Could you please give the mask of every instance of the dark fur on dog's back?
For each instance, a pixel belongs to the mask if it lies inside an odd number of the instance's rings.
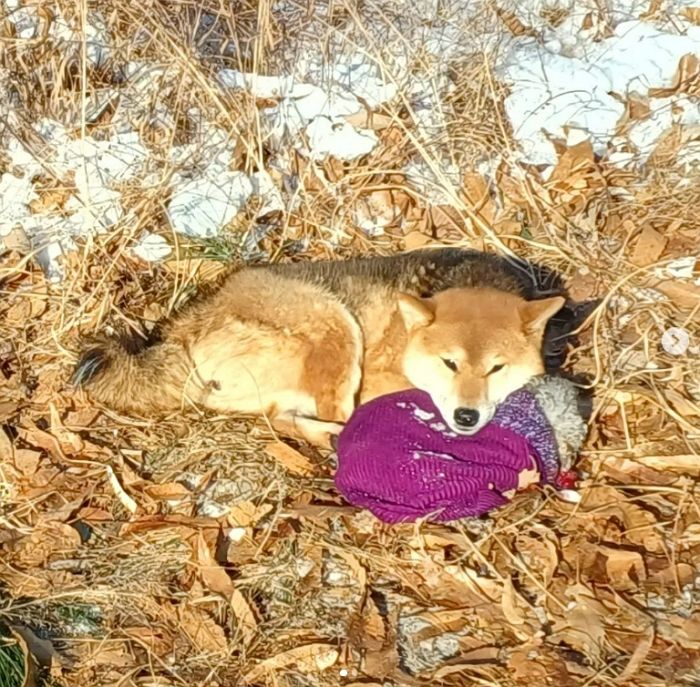
[[[283,264],[259,268],[272,270],[286,276],[320,283],[344,299],[356,289],[348,289],[348,282],[363,284],[366,291],[371,291],[373,285],[387,286],[420,296],[428,296],[454,287],[489,287],[531,298],[538,290],[537,282],[525,264],[487,253],[456,248],[434,248],[388,256],[374,256],[338,261],[324,261]]]

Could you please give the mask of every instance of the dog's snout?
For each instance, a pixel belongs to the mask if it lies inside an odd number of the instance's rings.
[[[472,428],[476,426],[479,421],[479,411],[477,410],[464,407],[455,409],[454,416],[455,423],[460,427],[467,428]]]

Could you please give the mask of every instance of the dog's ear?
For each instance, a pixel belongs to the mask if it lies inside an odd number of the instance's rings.
[[[548,320],[562,308],[565,302],[565,298],[558,296],[544,299],[524,302],[521,306],[520,309],[524,332],[529,335],[543,332]]]
[[[398,306],[407,330],[411,331],[417,328],[426,326],[432,322],[435,314],[431,302],[427,299],[422,299],[406,294],[400,294],[398,298]]]

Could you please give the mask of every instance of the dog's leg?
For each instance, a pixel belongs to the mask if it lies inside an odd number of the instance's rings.
[[[319,323],[311,323],[307,340],[310,345],[304,360],[301,385],[308,395],[314,398],[316,405],[316,416],[327,421],[346,421],[354,410],[362,379],[363,335],[357,322],[344,306],[330,301],[319,315]]]
[[[333,438],[338,435],[343,428],[343,424],[339,423],[320,420],[291,413],[283,413],[272,418],[271,423],[274,429],[289,436],[301,439],[317,447],[329,449],[333,448]]]

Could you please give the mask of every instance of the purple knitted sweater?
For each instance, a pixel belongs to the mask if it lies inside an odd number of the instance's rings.
[[[523,389],[514,393],[501,405],[492,421],[474,436],[457,435],[447,428],[428,394],[419,390],[408,390],[380,397],[357,408],[339,436],[337,448],[338,464],[335,480],[338,490],[352,504],[369,509],[378,518],[388,523],[409,522],[428,516],[437,522],[481,515],[509,501],[503,493],[517,488],[519,472],[532,468],[533,458],[543,482],[551,482],[556,477],[559,467],[557,445],[548,421],[531,392]]]

